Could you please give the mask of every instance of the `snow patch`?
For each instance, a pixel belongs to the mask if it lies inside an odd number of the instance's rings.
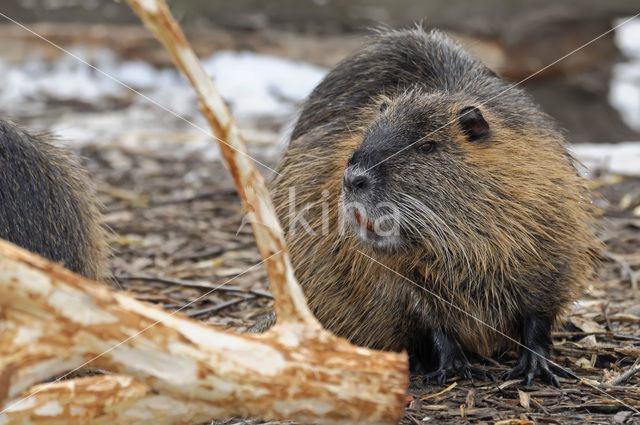
[[[599,171],[604,171],[618,174],[635,175],[640,175],[640,142],[626,142],[618,144],[578,144],[568,147],[572,154],[587,168],[586,174],[590,175]]]
[[[615,32],[615,42],[618,47],[630,60],[617,64],[613,68],[612,80],[610,84],[609,101],[619,112],[624,122],[632,128],[640,131],[640,18],[634,18],[620,27]],[[620,20],[615,23],[618,24],[625,21]]]
[[[255,116],[292,115],[298,106],[321,80],[326,73],[326,69],[300,62],[295,62],[275,57],[247,52],[238,52],[224,51],[217,54],[203,61],[204,69],[213,77],[223,96],[230,104],[235,115],[239,118]]]
[[[140,61],[119,61],[112,51],[104,49],[89,49],[77,47],[68,50],[74,57],[65,54],[52,63],[31,59],[17,65],[5,63],[0,59],[0,72],[6,79],[4,90],[0,91],[0,100],[10,114],[20,112],[19,107],[38,105],[41,109],[50,101],[70,101],[94,104],[118,98],[135,97],[129,88],[136,90],[148,99],[130,99],[135,103],[152,101],[177,114],[190,116],[198,113],[194,92],[186,79],[173,68],[159,69]],[[326,74],[326,69],[300,62],[248,52],[221,51],[202,61],[205,71],[213,77],[220,92],[230,105],[234,116],[248,118],[259,116],[274,117],[289,116]],[[95,67],[91,68],[75,57]]]
[[[110,50],[99,48],[74,47],[68,51],[75,56],[63,55],[50,63],[33,57],[17,64],[0,61],[0,72],[5,78],[6,83],[0,93],[0,115],[7,117],[36,117],[45,116],[55,118],[48,123],[36,122],[40,127],[30,125],[35,130],[47,130],[59,137],[61,142],[75,149],[88,145],[118,145],[134,150],[166,151],[178,156],[196,152],[212,160],[220,157],[218,149],[211,141],[211,131],[208,124],[199,112],[195,93],[186,78],[172,68],[159,69],[141,61],[122,61]],[[206,72],[212,76],[221,95],[228,103],[240,127],[244,129],[255,129],[265,125],[272,131],[280,134],[271,145],[281,138],[306,97],[328,71],[324,68],[272,56],[245,52],[222,51],[202,60]],[[88,66],[77,58],[95,67]]]
[[[150,151],[178,158],[185,158],[195,153],[209,160],[219,159],[219,149],[211,141],[211,130],[197,108],[196,95],[185,77],[172,68],[159,69],[140,61],[122,61],[110,50],[75,47],[70,52],[101,70],[96,70],[65,54],[51,63],[32,58],[18,64],[7,64],[0,59],[0,72],[8,82],[0,93],[0,115],[36,117],[47,114],[56,118],[42,130],[48,130],[57,135],[62,143],[76,149],[86,145],[100,145],[123,146],[133,151]],[[216,85],[242,129],[268,128],[281,135],[259,149],[261,153],[275,156],[281,148],[276,141],[286,139],[286,133],[304,100],[327,73],[326,69],[305,63],[249,52],[222,51],[202,60],[205,71],[213,77]],[[629,57],[628,61],[615,66],[609,94],[610,101],[630,126],[640,129],[640,19],[633,19],[615,31],[615,39],[618,46]],[[604,145],[574,145],[577,157],[592,171],[610,168],[613,173],[638,174],[636,148],[634,144]],[[88,106],[80,112],[72,112],[59,105],[65,102]],[[62,113],[54,115],[48,108],[61,108]],[[125,85],[135,90],[138,94],[132,92]]]

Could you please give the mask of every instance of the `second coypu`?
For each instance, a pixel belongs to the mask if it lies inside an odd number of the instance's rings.
[[[548,361],[552,330],[590,273],[598,244],[594,237],[588,196],[555,123],[521,90],[510,85],[442,33],[417,29],[379,33],[367,47],[338,64],[311,93],[297,122],[273,185],[274,203],[283,226],[297,276],[316,316],[325,327],[359,345],[385,350],[408,350],[412,369],[440,382],[452,376],[492,378],[489,373],[469,363],[467,353],[490,354],[521,343],[519,363],[504,373],[503,378],[524,377],[527,385],[535,378],[558,385],[556,375],[569,376],[569,372]]]
[[[0,237],[55,262],[59,262],[71,270],[94,280],[106,278],[107,254],[108,250],[105,241],[105,229],[100,225],[96,201],[90,193],[86,173],[69,152],[52,144],[48,136],[30,134],[10,122],[0,119]]]

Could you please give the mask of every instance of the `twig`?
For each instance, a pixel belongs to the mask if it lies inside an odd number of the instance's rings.
[[[640,371],[640,357],[638,357],[634,363],[629,370],[628,370],[622,374],[617,378],[611,382],[611,386],[616,386],[622,384],[633,376]]]
[[[217,256],[226,252],[249,248],[255,246],[255,244],[252,240],[252,242],[242,243],[229,247],[224,248],[222,247],[215,247],[202,251],[189,254],[178,255],[173,258],[177,261],[182,261],[199,260],[213,257]]]
[[[602,307],[603,313],[605,317],[606,324],[609,331],[614,331],[609,314],[610,307],[610,303],[609,301],[603,306]]]
[[[543,414],[549,415],[549,411],[547,410],[545,406],[541,405],[543,404],[539,402],[533,398],[531,399],[531,403],[539,409],[545,413]],[[530,393],[529,393],[530,395],[532,394]]]
[[[608,331],[609,332],[586,332],[581,331],[577,332],[553,332],[551,337],[558,338],[567,338],[577,336],[587,336],[591,335],[600,336],[608,336],[619,339],[632,340],[636,341],[640,341],[640,337],[631,335],[627,335]]]
[[[187,313],[189,317],[194,317],[208,313],[213,313],[218,312],[226,308],[240,303],[244,301],[254,299],[255,297],[252,296],[248,297],[238,297],[228,301],[215,305],[196,310]]]
[[[490,357],[482,356],[484,355],[477,354],[477,356],[485,362],[487,363],[491,363],[494,366],[498,367],[502,367],[503,366],[501,363]]]
[[[507,411],[523,412],[525,410],[518,404],[514,403],[510,403],[497,398],[485,398],[484,401],[491,404],[498,406]]]
[[[148,423],[186,424],[208,422],[214,417],[255,416],[266,418],[291,418],[299,421],[339,425],[367,423],[385,425],[397,424],[406,400],[407,357],[398,353],[373,351],[352,345],[324,330],[318,333],[304,325],[279,323],[264,334],[243,334],[200,323],[175,312],[170,313],[77,275],[0,239],[0,309],[2,313],[2,331],[0,335],[0,410],[0,423],[56,423],[75,424],[98,423],[106,416],[105,423],[141,423],[140,414],[144,413]],[[110,371],[125,371],[135,378],[140,391],[131,393],[132,380],[119,391],[123,397],[114,399],[109,378],[97,377],[89,387],[68,381],[42,386],[23,397],[24,391],[37,382],[54,378],[63,379],[66,372],[74,372],[91,363],[92,367]],[[171,403],[170,420],[155,408]],[[205,290],[193,303],[210,295]]]
[[[605,251],[604,255],[615,263],[619,265],[621,269],[621,274],[623,278],[628,277],[631,283],[632,289],[636,289],[638,286],[638,278],[627,261],[620,256],[616,254],[609,251]]]
[[[468,392],[466,397],[465,400],[465,404],[467,408],[472,408],[475,406],[475,402],[476,390],[472,387]]]
[[[200,260],[206,258],[216,257],[223,253],[227,251],[233,250],[235,248],[230,248],[226,249],[222,247],[218,246],[219,247],[214,247],[203,251],[190,254],[174,256],[175,261],[185,261]]]
[[[215,190],[202,192],[194,194],[189,196],[183,197],[174,197],[165,199],[155,200],[151,200],[150,206],[163,206],[173,204],[187,203],[203,199],[223,197],[226,196],[237,196],[237,191],[234,189],[217,189]]]
[[[498,391],[502,392],[503,391],[509,387],[522,381],[519,379],[511,379],[513,380],[506,381],[503,383],[498,385],[497,387]]]
[[[302,289],[296,280],[283,232],[264,181],[253,160],[250,156],[246,145],[228,107],[187,40],[183,32],[171,15],[166,4],[160,0],[126,0],[148,28],[165,47],[169,53],[175,65],[182,70],[193,86],[198,96],[200,109],[210,125],[221,151],[223,160],[230,172],[243,205],[252,225],[258,250],[264,259],[271,291],[275,296],[274,308],[279,320],[304,325],[319,332],[322,327],[308,307]]]
[[[428,399],[436,397],[445,393],[451,390],[457,386],[457,382],[453,382],[453,383],[443,390],[440,391],[434,394],[429,395],[424,397],[419,400],[424,401]]]
[[[134,280],[151,281],[176,285],[202,289],[212,289],[217,287],[216,291],[231,293],[239,293],[250,294],[259,297],[273,299],[272,295],[263,291],[255,289],[245,289],[235,286],[226,285],[223,287],[218,287],[219,286],[211,283],[199,281],[193,281],[156,276],[136,275],[120,275],[116,277],[120,280]]]
[[[562,395],[573,394],[583,394],[583,390],[569,388],[565,389],[559,388],[561,389],[551,390],[553,391],[547,390],[533,391],[529,393],[532,397],[558,397]]]

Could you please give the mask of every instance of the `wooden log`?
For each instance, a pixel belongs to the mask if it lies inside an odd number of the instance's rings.
[[[408,381],[406,354],[378,352],[354,346],[320,328],[308,327],[306,323],[284,321],[265,334],[240,334],[222,330],[135,300],[131,297],[90,281],[44,259],[4,241],[0,241],[0,405],[4,409],[0,415],[0,424],[12,423],[11,416],[15,410],[35,424],[44,399],[50,412],[58,412],[60,416],[50,415],[50,423],[63,419],[68,423],[83,423],[84,418],[74,422],[64,407],[73,401],[57,397],[61,386],[44,384],[25,398],[20,396],[32,385],[89,363],[99,368],[132,376],[155,392],[190,408],[189,414],[200,420],[218,411],[222,417],[238,415],[337,424],[362,423],[397,423],[403,409]],[[88,412],[103,412],[105,400],[114,400],[108,410],[120,416],[134,401],[109,397],[113,389],[106,389],[104,397],[91,397],[93,408],[86,407]],[[78,386],[73,398],[90,397]]]
[[[43,425],[81,423],[96,425],[127,424],[163,425],[190,424],[204,422],[223,413],[222,409],[207,403],[177,399],[166,395],[154,394],[149,387],[128,376],[120,375],[100,375],[37,385],[32,387],[25,395],[28,399],[23,403],[18,403],[6,410],[5,417],[9,423],[16,425]]]

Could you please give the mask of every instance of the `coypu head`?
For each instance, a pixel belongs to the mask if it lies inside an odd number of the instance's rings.
[[[381,252],[394,253],[427,243],[432,246],[450,245],[457,236],[452,228],[457,220],[468,221],[466,203],[473,200],[464,194],[475,189],[476,182],[461,174],[465,166],[465,144],[479,144],[490,143],[491,127],[477,102],[449,95],[411,91],[402,94],[393,99],[384,98],[376,104],[375,119],[365,128],[363,141],[352,153],[347,163],[342,182],[342,212],[345,223],[364,243]]]
[[[567,241],[572,240],[571,229],[582,229],[586,208],[577,206],[585,202],[576,171],[561,143],[562,137],[553,129],[539,124],[545,117],[533,109],[512,114],[496,105],[487,105],[463,93],[429,92],[413,90],[376,102],[362,131],[362,140],[352,152],[346,164],[342,184],[341,215],[347,227],[363,244],[382,254],[394,255],[402,251],[407,258],[438,259],[447,269],[457,262],[466,270],[469,264],[480,265],[482,269],[516,270],[516,266],[569,247]],[[549,268],[566,267],[556,263]]]

